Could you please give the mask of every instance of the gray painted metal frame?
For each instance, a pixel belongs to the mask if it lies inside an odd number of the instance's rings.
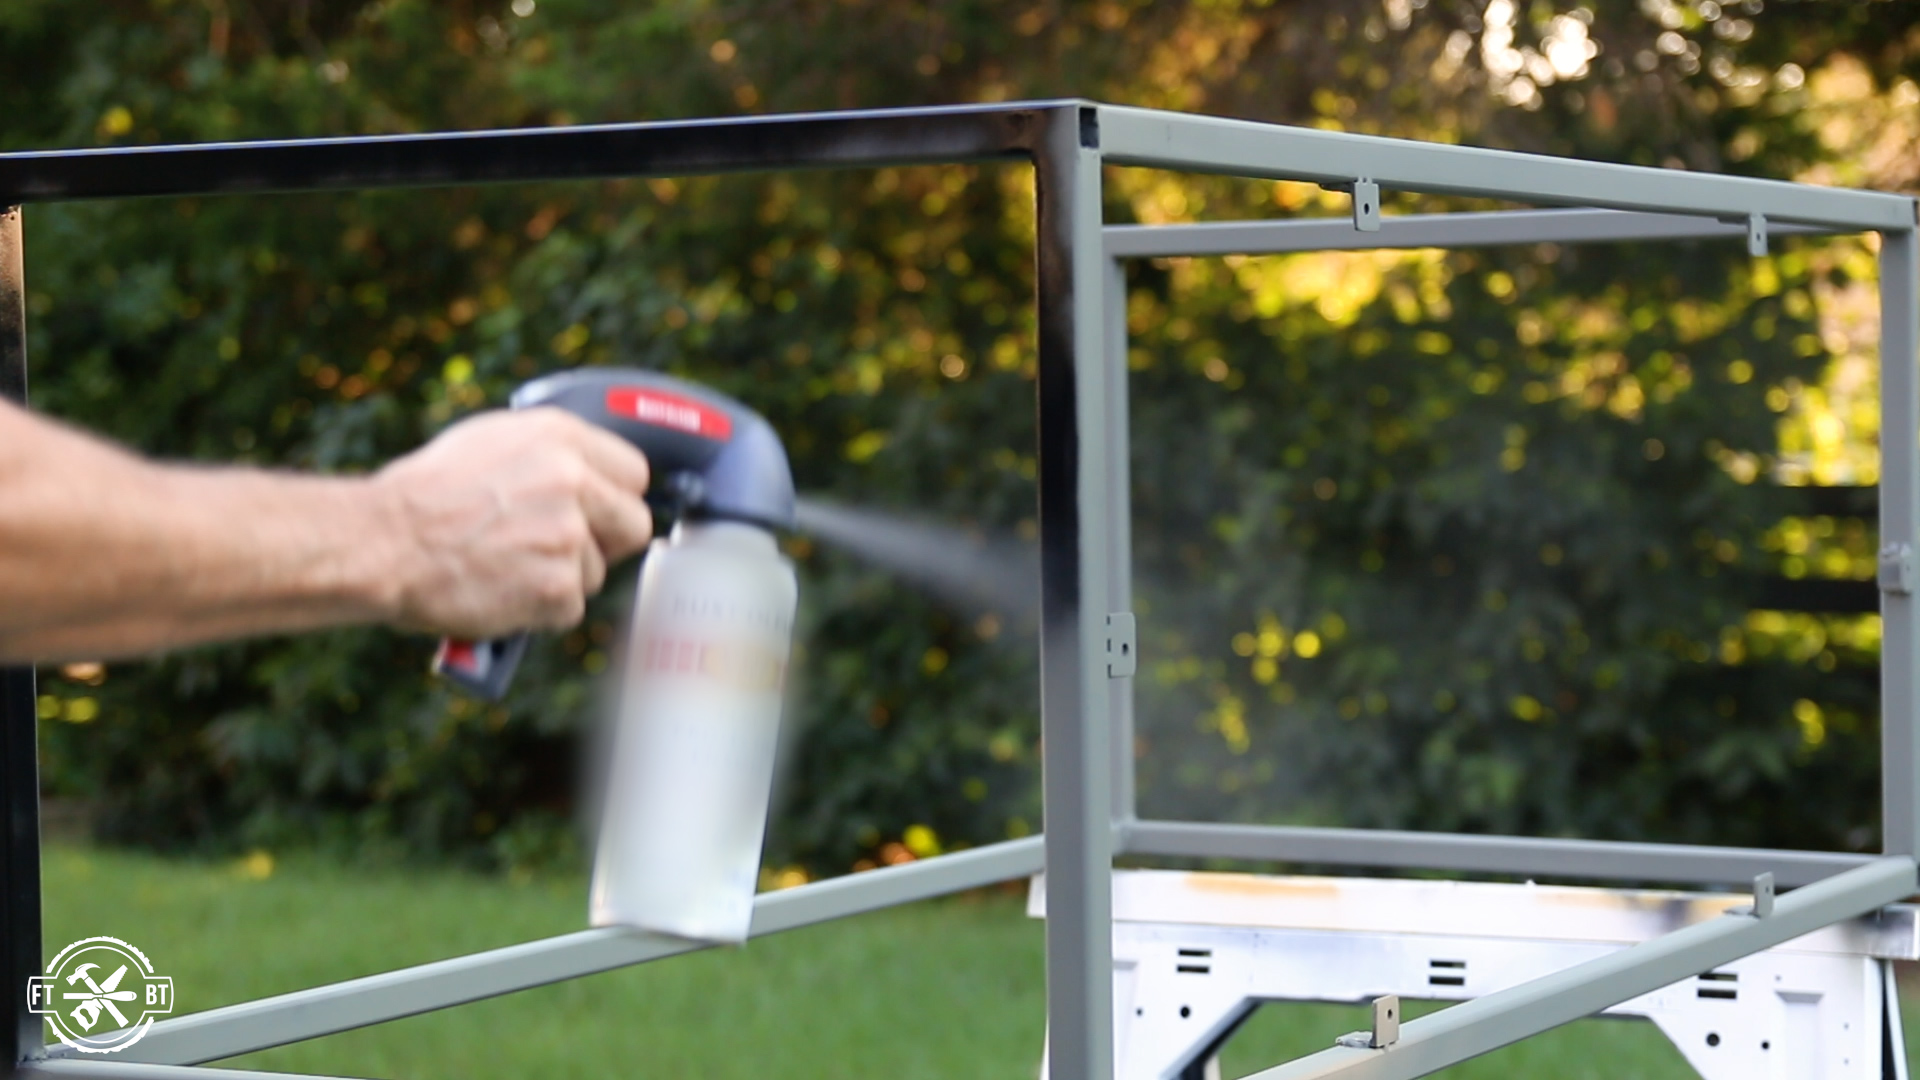
[[[1612,956],[1409,1022],[1389,1048],[1336,1047],[1257,1074],[1258,1080],[1393,1080],[1422,1076],[1847,917],[1906,897],[1916,890],[1915,844],[1920,841],[1920,733],[1915,716],[1920,634],[1909,581],[1920,499],[1920,280],[1912,200],[1880,195],[1883,390],[1882,445],[1909,449],[1882,455],[1882,511],[1899,519],[1882,527],[1883,567],[1891,554],[1906,570],[1890,588],[1883,571],[1883,792],[1886,856],[1596,841],[1138,820],[1132,802],[1122,807],[1123,853],[1443,869],[1472,872],[1724,884],[1796,884],[1790,923],[1777,923],[1786,901],[1759,916],[1695,926]],[[1802,216],[1762,189],[1729,189],[1718,206],[1704,206],[1690,180],[1650,201],[1621,195],[1646,191],[1647,177],[1610,173],[1611,167],[1533,170],[1538,159],[1485,152],[1414,154],[1361,137],[1292,130],[1278,140],[1253,140],[1242,122],[1168,123],[1130,111],[1105,129],[1109,160],[1179,169],[1190,156],[1210,170],[1375,190],[1382,174],[1402,178],[1388,187],[1539,202],[1576,201],[1601,209],[1511,211],[1347,220],[1317,219],[1107,228],[1108,304],[1125,311],[1123,261],[1128,258],[1282,254],[1307,251],[1737,238],[1764,252],[1767,234],[1830,234],[1860,231],[1859,207],[1802,204]],[[1125,317],[1109,321],[1117,370],[1126,371]],[[1286,168],[1275,144],[1289,144],[1314,171]],[[1116,765],[1115,791],[1133,792],[1131,758]],[[1499,172],[1509,166],[1530,171],[1525,193]],[[1619,187],[1594,198],[1596,176]],[[1327,164],[1345,158],[1349,168],[1328,174]]]
[[[1768,232],[1881,232],[1885,437],[1908,452],[1884,455],[1881,522],[1888,543],[1912,545],[1920,528],[1920,371],[1920,274],[1913,200],[1884,194],[1604,164],[1066,101],[536,130],[0,155],[0,208],[55,199],[281,191],[981,161],[1030,161],[1036,170],[1039,361],[1045,835],[765,896],[756,903],[754,934],[763,934],[1047,870],[1048,1015],[1054,1080],[1106,1080],[1112,1075],[1110,869],[1114,853],[1265,859],[1509,873],[1727,883],[1764,871],[1805,887],[1782,898],[1771,915],[1718,921],[1408,1024],[1391,1050],[1333,1050],[1269,1072],[1269,1077],[1416,1076],[1913,892],[1920,833],[1920,738],[1914,726],[1920,615],[1906,592],[1886,592],[1883,722],[1887,856],[1143,821],[1135,820],[1131,680],[1106,676],[1106,615],[1131,608],[1124,258],[1365,248],[1737,237],[1761,243]],[[26,1075],[172,1078],[240,1074],[180,1067],[693,950],[693,943],[596,929],[163,1021],[117,1061],[41,1060],[19,986],[0,988],[16,1019],[12,1057]],[[1575,209],[1373,219],[1273,222],[1145,228],[1101,224],[1102,170],[1111,165],[1487,197]],[[4,871],[5,978],[38,956],[37,807],[33,789],[31,685],[11,676],[0,703],[8,731],[0,761],[0,800],[9,816]],[[0,257],[0,390],[24,391],[24,323],[8,316],[19,296],[20,270]],[[0,235],[0,256],[19,252],[16,210]]]
[[[594,929],[482,952],[192,1014],[156,1023],[147,1036],[113,1060],[178,1065],[203,1063],[539,986],[705,949],[703,943],[616,929]],[[758,937],[1029,875],[1043,867],[1042,840],[1034,837],[763,895],[756,901],[751,936]]]
[[[1401,1025],[1398,1043],[1381,1049],[1335,1047],[1253,1075],[1249,1080],[1409,1080],[1701,973],[1715,967],[1912,894],[1917,885],[1914,861],[1894,855],[1781,896],[1770,915],[1725,915],[1522,985],[1468,1001]]]
[[[1346,185],[1364,179],[1385,189],[1500,199],[1531,205],[1584,207],[1737,219],[1761,215],[1768,221],[1822,226],[1836,232],[1911,231],[1915,224],[1912,199],[1883,193],[1813,187],[1785,182],[1597,162],[1189,115],[1129,107],[1100,106],[1100,145],[1106,164],[1139,166],[1183,172]]]
[[[1434,248],[1545,243],[1565,244],[1724,238],[1746,239],[1747,224],[1691,216],[1607,210],[1529,210],[1382,217],[1378,231],[1361,232],[1347,219],[1297,219],[1162,226],[1109,226],[1106,231],[1107,255],[1112,258],[1248,255],[1319,251]],[[1829,231],[1812,226],[1783,224],[1770,227],[1775,234],[1818,234]]]
[[[1772,873],[1782,887],[1804,885],[1873,862],[1872,855],[1691,845],[1295,826],[1271,826],[1140,820],[1126,828],[1123,849],[1127,854],[1378,868],[1446,870],[1538,878],[1567,878],[1635,882],[1656,881],[1704,885],[1747,886],[1760,873]]]

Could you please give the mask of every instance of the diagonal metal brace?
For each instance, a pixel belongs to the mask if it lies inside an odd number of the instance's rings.
[[[1771,915],[1763,918],[1714,918],[1642,944],[1406,1023],[1392,1052],[1338,1046],[1252,1075],[1252,1080],[1412,1080],[1679,981],[1728,962],[1903,899],[1920,887],[1913,858],[1892,855],[1794,891],[1776,902]]]

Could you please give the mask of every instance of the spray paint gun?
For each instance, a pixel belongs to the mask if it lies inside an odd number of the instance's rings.
[[[659,373],[634,369],[592,368],[559,373],[524,384],[510,397],[511,408],[558,407],[627,439],[648,457],[653,479],[648,500],[685,522],[726,521],[747,523],[768,530],[793,528],[795,512],[794,489],[784,448],[766,420],[737,401],[697,385]],[[433,670],[473,696],[492,702],[503,697],[526,651],[529,634],[487,641],[443,640],[433,662]]]
[[[773,530],[793,527],[795,496],[785,450],[766,420],[730,398],[681,380],[635,369],[579,369],[529,382],[510,399],[514,408],[548,405],[565,409],[629,440],[649,457],[654,480],[649,498],[676,516],[670,535],[652,541],[642,567],[622,685],[590,900],[591,924],[631,926],[706,941],[742,942],[748,933],[764,835],[797,595],[794,570],[777,548]],[[434,670],[481,697],[502,696],[527,646],[524,636],[485,642],[443,641]]]

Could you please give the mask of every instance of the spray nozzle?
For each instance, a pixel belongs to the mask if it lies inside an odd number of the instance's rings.
[[[692,517],[699,517],[706,500],[706,483],[699,473],[683,471],[669,474],[657,484],[659,498],[674,514]]]

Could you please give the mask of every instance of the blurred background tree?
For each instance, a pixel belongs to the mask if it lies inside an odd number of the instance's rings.
[[[1766,260],[1724,243],[1155,261],[1130,268],[1144,802],[1158,815],[1851,848],[1877,841],[1876,617],[1770,609],[1766,579],[1871,577],[1871,522],[1783,500],[1781,486],[1870,484],[1876,478],[1871,241],[1778,242]],[[371,469],[538,372],[581,363],[647,364],[704,379],[748,399],[787,434],[803,488],[840,499],[1028,537],[1032,525],[1031,177],[1016,168],[912,168],[849,173],[37,206],[27,221],[35,403],[162,456],[352,471]],[[1898,4],[1299,2],[613,3],[602,0],[14,0],[0,9],[5,149],[558,124],[1070,95],[1348,130],[1703,170],[1912,190],[1917,176],[1916,14]],[[377,630],[312,635],[43,672],[44,782],[109,840],[173,848],[308,844],[517,867],[577,858],[578,744],[618,631],[629,574],[574,633],[544,642],[508,702],[482,709],[425,678],[429,644]],[[803,876],[1017,835],[1038,827],[1036,669],[1019,613],[948,610],[796,537],[803,578],[803,683],[770,860]],[[1344,213],[1344,198],[1309,187],[1128,171],[1111,175],[1109,220],[1150,222]],[[1394,195],[1389,212],[1474,208],[1469,202]]]

